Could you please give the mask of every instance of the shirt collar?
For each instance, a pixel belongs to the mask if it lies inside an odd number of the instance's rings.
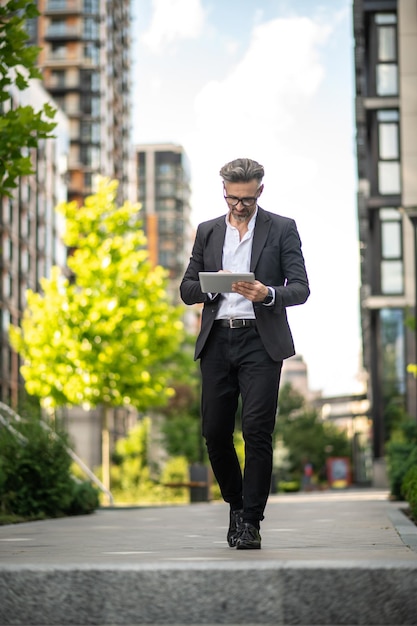
[[[257,206],[255,211],[248,224],[248,232],[252,232],[255,226],[257,214],[258,212],[258,206]],[[225,217],[225,219],[227,227],[235,228],[230,222],[229,217],[229,213],[227,213]]]

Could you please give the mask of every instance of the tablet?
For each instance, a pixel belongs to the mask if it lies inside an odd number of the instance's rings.
[[[250,282],[254,282],[255,277],[253,272],[244,273],[216,272],[199,272],[199,277],[201,288],[204,293],[221,293],[232,292],[232,283],[241,281]]]

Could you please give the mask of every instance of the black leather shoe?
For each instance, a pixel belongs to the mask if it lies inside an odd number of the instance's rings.
[[[227,539],[229,546],[233,548],[236,547],[236,542],[240,532],[243,520],[242,516],[243,514],[243,510],[236,510],[234,511],[230,510],[230,520],[229,527],[227,535]]]
[[[251,524],[244,522],[241,527],[241,529],[236,542],[236,550],[261,549],[261,537],[259,532],[257,528]]]

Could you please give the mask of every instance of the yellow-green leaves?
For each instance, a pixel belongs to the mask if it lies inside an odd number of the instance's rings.
[[[130,404],[141,410],[163,403],[172,393],[168,383],[183,339],[182,310],[170,303],[166,290],[166,272],[162,267],[151,268],[145,246],[146,239],[140,225],[139,206],[127,203],[119,208],[116,204],[117,182],[102,179],[97,194],[86,199],[84,206],[77,208],[74,203],[60,205],[59,210],[65,217],[66,226],[64,237],[66,244],[76,249],[67,261],[74,277],[69,281],[58,268],[54,268],[50,278],[42,281],[43,294],[29,292],[21,328],[10,328],[11,343],[25,361],[21,371],[30,394],[40,397],[45,405],[56,406],[68,404],[90,406],[101,404],[116,406]]]

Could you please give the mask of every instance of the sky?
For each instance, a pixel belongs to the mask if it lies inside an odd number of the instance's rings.
[[[295,219],[300,234],[311,290],[310,299],[304,304],[287,310],[297,352],[307,364],[310,389],[331,396],[361,392],[361,341],[359,315],[359,252],[357,236],[356,197],[357,188],[355,147],[352,0],[166,0],[132,0],[133,9],[132,24],[133,68],[132,77],[133,137],[135,143],[171,142],[182,145],[190,161],[192,194],[191,199],[193,225],[226,213],[219,170],[226,162],[239,157],[250,157],[265,167],[264,190],[259,204],[266,210]]]

